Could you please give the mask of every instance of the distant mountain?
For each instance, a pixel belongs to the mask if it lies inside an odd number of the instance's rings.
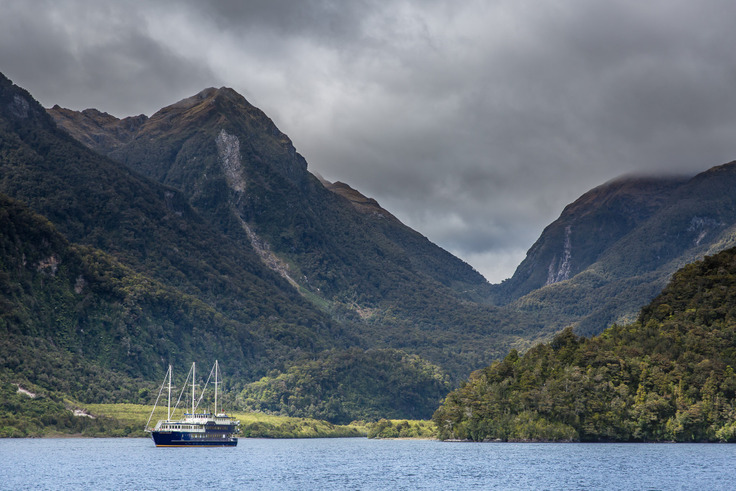
[[[648,219],[664,205],[671,194],[686,179],[641,178],[633,177],[617,179],[593,189],[565,208],[559,218],[546,227],[539,239],[534,243],[512,277],[502,284],[503,300],[508,301],[519,298],[537,289],[571,279],[595,263],[610,247]]]
[[[598,333],[613,323],[633,320],[639,308],[659,293],[675,271],[686,264],[736,244],[736,195],[732,191],[736,183],[736,162],[711,169],[692,178],[622,178],[594,189],[566,208],[558,219],[546,228],[511,278],[495,288],[496,302],[555,320],[559,327],[574,324],[577,332],[588,335]]]
[[[568,328],[548,343],[536,346],[522,356],[513,351],[502,361],[472,374],[467,384],[449,394],[434,416],[442,437],[476,440],[631,441],[736,441],[736,308],[736,248],[731,248],[681,269],[662,293],[643,309],[634,324],[610,327],[601,335],[589,339],[575,336]]]

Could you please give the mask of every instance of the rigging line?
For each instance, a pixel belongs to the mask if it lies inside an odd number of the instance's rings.
[[[215,369],[215,365],[213,365],[213,367],[210,372],[208,377],[202,390],[200,394],[200,398],[198,399],[196,404],[195,409],[199,407],[199,405],[203,398],[204,394],[212,376]]]
[[[191,376],[192,376],[192,370],[190,367],[190,370],[187,376],[187,378],[182,387],[179,397],[175,406],[172,412],[172,420],[174,414],[177,409],[179,404],[181,401],[183,395]],[[194,383],[194,381],[191,382]]]
[[[149,425],[156,408],[165,384],[166,384],[166,380],[169,375],[169,373],[171,370],[171,365],[169,365],[169,369],[168,369],[161,386],[156,400],[155,403],[145,427],[145,429],[149,429]]]

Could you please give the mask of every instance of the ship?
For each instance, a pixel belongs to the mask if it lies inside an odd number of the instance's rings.
[[[218,403],[219,365],[216,360],[198,400],[195,393],[196,386],[195,379],[196,366],[194,362],[173,411],[171,407],[172,369],[170,365],[146,426],[146,431],[150,432],[156,447],[236,447],[238,440],[237,435],[240,430],[240,422],[223,412],[218,412]],[[149,426],[164,388],[167,384],[168,378],[168,387],[167,419],[158,421],[153,429]],[[215,391],[214,402],[214,412],[198,411],[198,407],[214,374]],[[192,391],[191,412],[182,414],[181,418],[173,419],[190,378]]]

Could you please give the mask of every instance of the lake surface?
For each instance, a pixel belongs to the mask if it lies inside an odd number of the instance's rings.
[[[276,489],[280,490],[331,489],[548,489],[552,490],[599,489],[651,490],[699,489],[703,490],[736,489],[736,445],[702,444],[568,444],[458,443],[404,440],[374,440],[352,438],[290,440],[240,439],[237,448],[155,448],[151,439],[0,439],[0,489]]]

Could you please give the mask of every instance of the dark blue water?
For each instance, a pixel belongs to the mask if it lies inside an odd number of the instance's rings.
[[[282,440],[240,440],[237,448],[156,448],[150,439],[0,439],[0,489],[276,489],[280,490],[341,489],[536,489],[565,490],[585,489],[660,490],[690,489],[709,490],[736,489],[736,445],[676,444],[573,444],[445,443],[433,441],[344,439]]]

